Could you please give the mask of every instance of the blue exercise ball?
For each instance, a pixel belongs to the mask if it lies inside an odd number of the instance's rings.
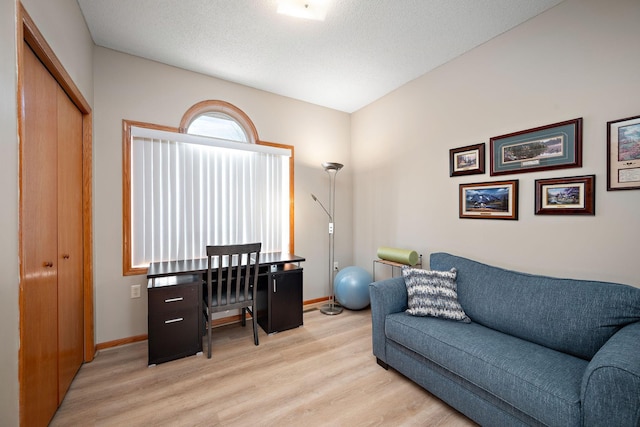
[[[350,266],[343,269],[336,274],[334,281],[334,290],[336,301],[345,308],[353,310],[359,310],[365,308],[370,304],[369,285],[372,281],[372,277],[370,273],[364,269],[356,266]]]

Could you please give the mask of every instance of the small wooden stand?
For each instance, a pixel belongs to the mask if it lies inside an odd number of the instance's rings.
[[[377,263],[389,266],[391,267],[391,274],[394,278],[394,268],[401,268],[410,265],[387,260],[379,259],[375,259],[373,262],[373,281],[376,281],[375,277],[375,273],[376,269],[375,268]],[[419,260],[417,264],[412,267],[418,268],[422,268],[422,255],[419,255]]]

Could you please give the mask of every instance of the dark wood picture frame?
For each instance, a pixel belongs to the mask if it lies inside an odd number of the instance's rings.
[[[485,143],[482,143],[451,149],[449,151],[450,177],[457,176],[461,176],[485,173]]]
[[[582,167],[582,118],[570,120],[490,138],[490,176],[579,167]]]
[[[510,180],[508,181],[502,181],[478,183],[464,184],[459,184],[459,218],[486,219],[518,220],[518,180]]]
[[[595,215],[595,175],[587,175],[574,177],[543,179],[535,180],[535,215]]]
[[[607,191],[640,189],[640,116],[636,116],[623,119],[607,122]]]

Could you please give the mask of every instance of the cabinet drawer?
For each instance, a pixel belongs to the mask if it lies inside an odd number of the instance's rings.
[[[202,339],[199,326],[200,318],[196,310],[191,310],[182,312],[169,312],[162,315],[155,315],[149,319],[149,364],[160,363],[198,353],[202,351]]]
[[[161,288],[150,288],[148,294],[149,312],[155,316],[162,317],[163,314],[171,312],[181,312],[193,310],[199,306],[201,285],[199,282],[187,285],[169,286]]]

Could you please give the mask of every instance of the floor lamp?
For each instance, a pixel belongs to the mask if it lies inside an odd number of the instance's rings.
[[[334,222],[335,214],[335,179],[338,172],[343,168],[343,164],[332,162],[326,162],[321,165],[330,177],[330,212],[325,208],[315,195],[311,195],[314,201],[318,203],[329,217],[329,270],[330,298],[329,303],[322,306],[320,310],[323,314],[332,315],[340,314],[343,309],[340,305],[335,302],[334,289],[334,246],[335,226]]]

